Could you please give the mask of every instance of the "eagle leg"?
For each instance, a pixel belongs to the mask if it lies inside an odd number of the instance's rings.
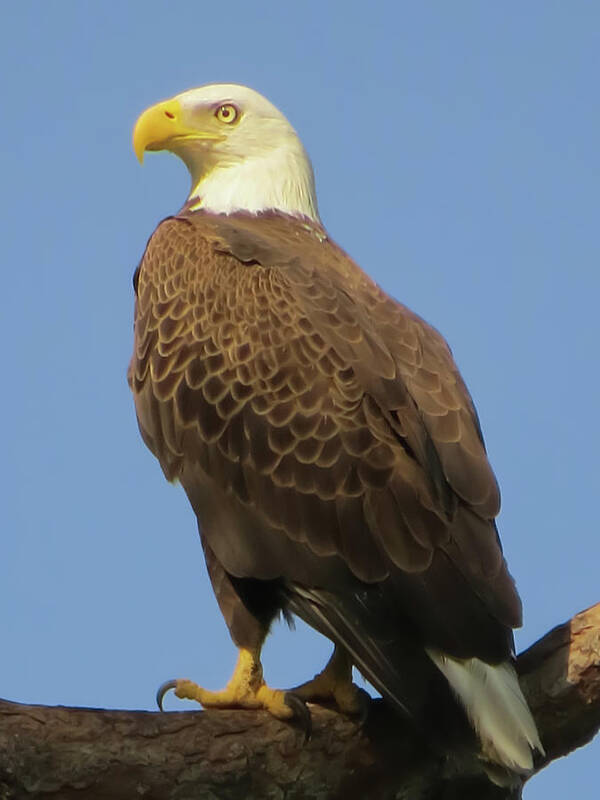
[[[368,693],[356,686],[352,681],[352,662],[344,649],[336,645],[333,653],[325,668],[312,679],[290,690],[290,694],[306,702],[321,703],[333,700],[341,712],[351,715],[358,715],[363,723],[366,719],[370,701]]]
[[[208,691],[187,678],[165,682],[157,691],[157,702],[160,709],[166,692],[173,688],[177,697],[196,701],[206,708],[229,708],[262,709],[269,711],[273,716],[283,720],[300,716],[308,731],[306,720],[308,713],[301,698],[290,697],[287,691],[269,688],[264,681],[259,650],[240,648],[237,665],[231,678],[225,688],[220,691]]]

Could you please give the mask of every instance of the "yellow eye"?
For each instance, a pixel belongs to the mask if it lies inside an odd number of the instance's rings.
[[[237,119],[239,114],[238,110],[234,105],[230,104],[223,104],[217,108],[215,115],[217,119],[221,122],[228,124],[233,123]]]

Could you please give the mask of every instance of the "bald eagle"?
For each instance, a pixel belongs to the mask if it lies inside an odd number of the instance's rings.
[[[213,590],[240,656],[233,676],[223,691],[211,692],[186,679],[166,683],[159,697],[169,688],[208,707],[264,708],[283,720],[301,712],[305,700],[333,699],[344,712],[360,712],[362,695],[351,679],[355,665],[389,703],[434,737],[437,708],[450,704],[475,729],[483,758],[512,773],[527,773],[542,745],[513,668],[513,628],[521,624],[521,602],[504,560],[494,520],[499,510],[499,490],[486,453],[475,408],[443,337],[418,316],[386,294],[329,237],[319,218],[311,164],[298,136],[283,114],[257,92],[239,85],[218,84],[187,91],[144,111],[134,129],[133,145],[140,162],[147,150],[170,150],[182,159],[191,173],[191,191],[181,211],[161,222],[151,237],[135,276],[135,343],[128,375],[142,437],[170,481],[180,481],[195,511]],[[288,692],[272,689],[264,681],[259,654],[272,622],[281,613],[298,616],[334,643],[332,659],[314,679]]]

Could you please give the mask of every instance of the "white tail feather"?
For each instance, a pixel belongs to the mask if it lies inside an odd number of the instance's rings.
[[[516,673],[511,663],[507,661],[497,665],[490,665],[476,658],[458,659],[436,650],[428,649],[428,655],[444,675],[463,705],[481,741],[484,756],[515,772],[527,772],[533,768],[532,749],[544,753],[535,723],[519,685]]]

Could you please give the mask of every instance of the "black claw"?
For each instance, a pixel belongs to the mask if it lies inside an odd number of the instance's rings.
[[[160,711],[163,712],[163,700],[166,693],[170,690],[176,688],[177,682],[176,680],[170,680],[165,682],[158,688],[156,696],[156,701]]]
[[[294,717],[304,731],[304,743],[308,742],[312,735],[312,720],[310,712],[305,702],[298,696],[290,692],[286,692],[284,696],[284,702],[291,708],[294,713]]]

